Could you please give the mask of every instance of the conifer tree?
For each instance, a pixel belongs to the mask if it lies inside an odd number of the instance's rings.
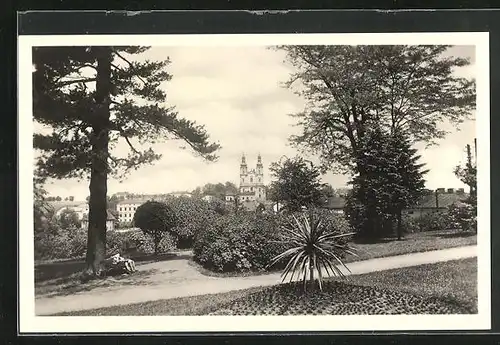
[[[388,234],[392,231],[394,219],[397,223],[397,231],[398,239],[402,238],[402,211],[406,208],[412,206],[416,203],[424,189],[425,181],[423,177],[428,171],[422,169],[424,165],[418,162],[420,157],[403,132],[385,133],[377,124],[373,124],[363,143],[363,155],[356,161],[356,166],[362,170],[352,179],[353,189],[347,200],[347,213],[352,225],[358,230],[358,236],[365,238],[377,238]]]
[[[215,160],[219,144],[209,142],[209,137],[203,126],[179,117],[174,107],[166,104],[166,93],[163,86],[172,76],[165,70],[169,62],[167,57],[162,61],[142,61],[133,58],[147,51],[149,47],[125,46],[76,46],[72,47],[37,47],[33,49],[33,108],[35,121],[50,129],[50,134],[34,133],[34,147],[42,152],[37,167],[42,176],[54,178],[82,178],[90,177],[89,220],[87,254],[86,259],[87,271],[94,275],[100,275],[106,253],[107,181],[109,175],[122,177],[130,171],[160,159],[162,155],[155,152],[151,146],[157,141],[171,139],[180,140],[188,144],[194,152],[208,160]],[[113,149],[119,141],[127,144],[130,150],[127,156],[115,156]],[[150,146],[142,150],[137,144]]]
[[[412,146],[409,140],[402,131],[395,131],[390,137],[388,141],[388,153],[390,165],[390,171],[387,175],[390,198],[390,214],[395,217],[397,222],[397,231],[398,241],[402,236],[402,211],[407,208],[415,205],[421,196],[425,188],[425,182],[424,175],[429,171],[424,169],[425,164],[419,162],[421,157]]]

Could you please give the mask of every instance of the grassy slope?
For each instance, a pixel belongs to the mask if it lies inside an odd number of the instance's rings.
[[[350,283],[354,284],[374,286],[390,290],[428,296],[443,298],[468,307],[471,311],[475,311],[477,307],[477,260],[473,258],[446,262],[371,273],[350,277]],[[267,288],[253,288],[245,290],[233,291],[227,293],[204,295],[163,300],[82,311],[63,313],[58,315],[83,315],[96,316],[100,315],[115,316],[174,315],[201,315],[214,311],[220,304],[226,304],[255,292],[263,290]]]

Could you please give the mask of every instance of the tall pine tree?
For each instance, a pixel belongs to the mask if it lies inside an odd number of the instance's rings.
[[[358,231],[359,237],[373,239],[392,234],[393,222],[397,221],[397,231],[398,239],[402,238],[402,211],[416,203],[424,189],[425,181],[423,177],[428,171],[422,169],[424,165],[418,162],[420,157],[412,146],[409,140],[402,131],[396,131],[392,133],[386,133],[376,124],[372,124],[362,144],[362,153],[355,164],[359,170],[352,181],[353,189],[347,200],[346,211],[351,223]]]
[[[425,188],[425,182],[424,175],[429,171],[424,169],[425,164],[419,162],[421,157],[415,148],[413,148],[409,139],[402,131],[396,130],[390,137],[388,141],[387,150],[391,162],[390,171],[387,175],[389,193],[391,197],[389,202],[390,206],[389,210],[392,216],[396,218],[397,224],[397,236],[399,241],[402,236],[402,211],[407,208],[415,205],[421,196]]]
[[[87,254],[86,259],[87,271],[95,275],[100,275],[106,253],[107,181],[109,175],[122,176],[144,164],[150,164],[162,157],[150,147],[142,151],[138,145],[153,144],[158,140],[179,139],[187,143],[197,154],[211,161],[217,158],[215,153],[219,148],[218,144],[209,142],[209,137],[203,126],[179,117],[174,107],[167,105],[163,83],[170,80],[171,76],[165,69],[170,61],[139,61],[133,57],[148,51],[149,47],[123,46],[78,46],[74,47],[38,47],[33,49],[33,108],[35,121],[51,129],[49,134],[34,133],[34,147],[42,152],[37,166],[42,176],[54,178],[90,177],[89,220]],[[112,149],[121,141],[128,145],[130,152],[125,158],[114,155]]]

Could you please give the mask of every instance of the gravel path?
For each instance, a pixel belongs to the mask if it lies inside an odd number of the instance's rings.
[[[188,259],[182,259],[146,264],[138,267],[140,271],[149,271],[153,273],[137,281],[131,276],[131,283],[127,285],[94,288],[90,291],[85,291],[65,296],[41,297],[35,299],[35,310],[37,315],[48,315],[62,312],[91,309],[173,298],[225,292],[259,286],[268,286],[276,284],[281,281],[279,273],[268,274],[255,276],[223,278],[204,276],[188,263]],[[476,245],[425,252],[401,255],[355,262],[348,264],[351,274],[361,274],[385,270],[468,258],[477,256],[477,248]]]

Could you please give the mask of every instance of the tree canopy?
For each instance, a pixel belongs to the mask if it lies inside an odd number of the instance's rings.
[[[194,152],[209,160],[216,160],[215,152],[219,148],[218,144],[209,142],[209,137],[203,126],[179,117],[174,107],[166,104],[166,93],[162,85],[173,77],[165,70],[170,62],[167,57],[162,61],[149,61],[139,62],[131,59],[145,52],[150,48],[130,46],[126,47],[38,47],[33,50],[34,120],[52,129],[50,134],[35,133],[34,138],[34,147],[42,152],[38,165],[48,177],[80,177],[90,172],[93,154],[91,150],[95,134],[92,128],[97,124],[105,126],[109,133],[110,151],[121,141],[129,145],[130,153],[124,157],[118,157],[111,152],[106,153],[107,167],[111,173],[118,174],[135,169],[142,164],[150,163],[161,158],[161,154],[155,153],[151,146],[158,141],[180,139],[190,145]],[[102,54],[110,66],[107,101],[110,112],[109,119],[104,119],[96,113],[99,104],[96,101],[98,90],[98,58]],[[141,145],[146,144],[151,147],[141,150],[133,140]]]
[[[166,69],[169,63],[168,56],[162,61],[140,60],[149,47],[125,46],[73,46],[69,47],[37,47],[33,49],[33,106],[34,120],[46,128],[48,132],[34,133],[33,145],[39,151],[38,170],[42,176],[56,178],[83,178],[90,175],[89,220],[87,255],[87,270],[96,275],[100,274],[106,250],[107,186],[108,174],[122,178],[130,171],[160,159],[161,155],[154,151],[153,146],[156,142],[167,140],[178,140],[186,143],[197,154],[210,161],[215,160],[219,144],[210,142],[209,136],[204,127],[192,121],[179,117],[175,108],[167,103],[165,85],[172,77]],[[127,155],[118,155],[114,149],[121,142],[130,149]]]
[[[447,122],[458,125],[470,116],[475,107],[475,81],[460,77],[455,74],[456,69],[471,64],[467,58],[444,56],[449,46],[442,45],[420,46],[399,45],[347,46],[282,46],[277,48],[286,51],[287,60],[297,69],[285,86],[293,88],[308,102],[303,112],[294,114],[302,128],[302,133],[291,138],[292,142],[302,149],[318,154],[324,170],[334,169],[341,172],[352,172],[355,158],[360,152],[360,147],[365,131],[375,121],[385,130],[405,132],[411,142],[424,142],[430,144],[445,136],[446,132],[439,127],[440,123]]]
[[[158,254],[159,244],[164,234],[172,232],[178,221],[178,217],[172,208],[165,203],[153,201],[148,201],[137,208],[133,220],[134,226],[138,227],[145,233],[153,237],[155,248],[155,254]]]
[[[287,209],[291,212],[300,210],[304,206],[318,206],[324,204],[323,191],[324,185],[320,180],[321,174],[318,168],[311,162],[297,156],[293,158],[285,158],[280,161],[272,163],[270,169],[274,180],[271,184],[270,193],[271,200],[285,204]]]

